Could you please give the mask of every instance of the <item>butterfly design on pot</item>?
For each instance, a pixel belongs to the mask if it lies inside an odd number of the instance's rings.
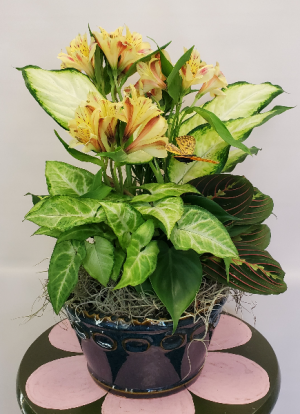
[[[214,164],[218,164],[219,162],[212,160],[199,157],[194,154],[196,144],[196,140],[193,136],[186,135],[175,138],[178,146],[178,147],[171,143],[168,143],[165,148],[168,151],[176,155],[174,156],[178,161],[188,163],[194,161],[199,161],[206,162]]]

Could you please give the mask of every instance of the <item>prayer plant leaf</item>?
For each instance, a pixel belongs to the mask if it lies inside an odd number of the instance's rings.
[[[83,162],[89,162],[97,165],[102,167],[103,166],[103,162],[99,159],[96,157],[91,156],[85,153],[79,151],[73,148],[70,148],[68,144],[61,138],[57,132],[57,131],[54,130],[54,132],[57,137],[61,143],[70,155],[76,159]]]
[[[131,241],[127,249],[127,258],[123,267],[123,273],[121,279],[115,289],[119,289],[129,285],[134,286],[141,284],[152,274],[155,269],[159,250],[156,241],[151,241],[155,228],[152,220],[148,220],[140,226],[132,235]]]
[[[117,247],[114,251],[114,265],[112,270],[111,279],[116,282],[119,278],[120,277],[121,269],[125,260],[126,256],[126,254],[123,250],[123,249]]]
[[[237,82],[232,84],[231,84],[224,90],[226,97],[218,96],[204,104],[202,107],[212,112],[219,117],[222,121],[226,121],[230,119],[234,119],[242,117],[248,117],[258,113],[268,105],[275,97],[284,92],[281,87],[270,83],[252,84],[245,82]],[[207,122],[200,114],[195,114],[195,115],[185,120],[180,129],[180,135],[186,135],[194,128]]]
[[[241,225],[241,226],[261,223],[268,218],[271,214],[273,210],[274,205],[273,201],[271,197],[262,193],[256,188],[254,188],[254,192],[253,197],[247,211],[245,211],[242,217],[241,216],[242,220],[233,224],[236,225]]]
[[[131,234],[139,227],[144,223],[144,221],[141,214],[136,210],[129,205],[125,203],[101,202],[101,204],[105,212],[107,218],[107,222],[117,236],[121,246],[124,250],[127,248],[130,242],[131,238]]]
[[[234,259],[230,266],[229,283],[227,279],[224,262],[215,257],[211,257],[207,258],[202,262],[204,274],[214,280],[227,285],[232,288],[256,294],[277,294],[282,293],[288,288],[283,280],[285,274],[278,262],[274,260],[268,252],[263,250],[259,250],[251,247],[238,247],[238,248],[240,259]]]
[[[66,241],[55,245],[50,261],[48,276],[48,283],[47,287],[51,303],[56,314],[58,314],[74,288],[78,281],[78,274],[79,268],[86,255],[85,247],[83,243],[78,241],[73,240],[71,241]]]
[[[203,177],[193,180],[193,184],[202,195],[213,201],[223,208],[226,212],[235,217],[242,218],[244,214],[248,209],[251,204],[254,192],[253,186],[245,177],[236,175],[226,174],[214,174],[214,175]],[[240,221],[235,223],[240,223]]]
[[[20,69],[24,78],[26,86],[31,94],[46,112],[61,126],[65,129],[69,129],[68,125],[69,121],[73,119],[75,115],[75,111],[82,102],[86,100],[89,92],[95,92],[99,93],[94,85],[87,76],[76,70],[71,68],[60,70],[44,70],[36,66],[30,65]]]
[[[212,200],[206,197],[204,197],[200,195],[182,195],[181,197],[186,205],[195,205],[201,207],[205,209],[214,215],[217,219],[223,223],[227,221],[238,220],[240,220],[238,218],[231,215],[222,208],[222,207]]]
[[[51,229],[55,228],[62,231],[68,230],[75,226],[92,223],[99,223],[105,220],[106,218],[105,214],[98,201],[90,199],[82,199],[65,196],[54,196],[41,201],[30,210],[24,218],[46,228],[47,227]]]
[[[168,92],[169,94],[173,99],[176,104],[179,100],[181,91],[182,82],[182,79],[179,72],[182,66],[189,60],[194,47],[195,46],[193,46],[182,55],[176,63],[170,74],[168,75],[167,80]]]
[[[94,175],[88,171],[63,162],[53,161],[47,161],[46,166],[45,175],[49,193],[51,196],[60,195],[65,195],[70,196],[77,197],[81,196],[89,191],[93,185]]]
[[[86,256],[83,262],[83,266],[90,276],[99,281],[103,286],[107,286],[113,268],[114,262],[114,248],[112,244],[106,239],[95,235],[94,239],[94,243],[85,242],[86,252]]]
[[[148,203],[135,203],[134,208],[140,212],[144,216],[152,216],[162,222],[168,238],[169,238],[176,222],[180,219],[183,213],[183,202],[181,198],[177,197],[167,197],[153,203],[153,207]]]
[[[232,257],[238,257],[237,251],[227,231],[218,219],[206,210],[197,206],[185,206],[183,215],[173,229],[170,239],[174,246],[178,250],[187,250],[191,249],[195,250],[198,254],[209,253],[221,258]]]
[[[184,251],[177,250],[173,247],[170,248],[166,243],[159,241],[159,251],[156,269],[150,277],[151,283],[155,292],[167,309],[173,320],[173,334],[177,327],[179,319],[183,313],[193,301],[200,287],[202,279],[202,269],[200,260],[198,254],[192,250]]]
[[[80,226],[76,226],[64,232],[60,232],[59,239],[58,237],[58,242],[69,240],[85,240],[91,237],[100,236],[109,240],[110,241],[114,240],[116,237],[109,227],[107,227],[107,231],[104,227],[104,223],[97,223],[93,224],[85,224]]]
[[[142,202],[153,202],[161,199],[167,197],[177,197],[185,193],[199,193],[197,189],[193,186],[189,184],[183,185],[178,185],[174,183],[170,183],[160,184],[153,183],[149,184],[145,184],[140,186],[139,188],[146,190],[150,192],[150,194],[144,194],[136,196],[132,199],[131,203]]]
[[[270,228],[264,224],[257,225],[252,225],[249,229],[234,237],[232,239],[237,248],[245,247],[246,248],[255,248],[261,250],[263,250],[267,248],[270,242],[271,236]]]

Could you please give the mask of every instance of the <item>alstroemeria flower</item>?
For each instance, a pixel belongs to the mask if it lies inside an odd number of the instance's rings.
[[[151,101],[151,99],[139,95],[139,92],[135,89],[134,85],[130,85],[123,101],[120,107],[118,116],[120,120],[127,123],[124,133],[123,138],[123,143],[126,143],[130,136],[136,131],[139,126],[144,125],[153,118],[156,117],[162,113],[162,111],[158,109],[157,105]],[[131,97],[128,95],[130,90]]]
[[[225,88],[228,84],[226,79],[224,75],[220,70],[219,64],[217,61],[215,68],[215,73],[213,77],[208,81],[203,84],[197,95],[203,96],[205,94],[209,92],[212,97],[215,97],[216,95],[221,96],[226,96],[226,95],[221,89],[221,88]]]
[[[126,73],[130,67],[133,63],[151,52],[151,48],[149,42],[142,42],[142,35],[136,32],[131,33],[128,27],[126,25],[126,37],[125,35],[126,43],[126,48],[122,51],[120,59],[118,63],[118,68],[120,72]]]
[[[69,47],[66,46],[67,54],[63,53],[59,53],[58,58],[62,60],[61,69],[70,68],[74,68],[85,72],[89,77],[94,78],[94,68],[92,62],[90,58],[90,51],[87,40],[87,35],[85,34],[82,36],[79,34],[76,38],[72,40]]]
[[[139,88],[139,92],[141,95],[149,93],[154,96],[157,101],[161,100],[162,96],[162,90],[167,88],[165,83],[166,77],[162,74],[160,56],[161,55],[157,54],[148,62],[139,62],[137,65],[137,71],[140,75],[140,79],[134,87]]]
[[[117,109],[116,105],[105,99],[100,99],[95,93],[90,93],[84,106],[78,107],[75,113],[75,119],[69,122],[70,133],[74,138],[70,144],[70,148],[80,144],[84,145],[83,151],[86,152],[93,150],[97,152],[106,152],[110,151],[115,143],[115,134],[118,118],[116,117],[117,113]]]
[[[126,39],[122,34],[123,30],[123,27],[120,27],[113,32],[109,33],[104,30],[104,29],[100,27],[101,33],[93,32],[93,35],[100,48],[101,48],[113,70],[117,70],[119,57],[120,57],[122,52],[126,49],[127,44]],[[93,47],[93,52],[95,49]]]
[[[192,85],[203,83],[209,81],[213,76],[215,72],[213,65],[208,65],[200,60],[200,56],[199,52],[195,49],[193,49],[190,59],[180,70],[180,74],[182,78],[182,86],[183,90],[186,90]],[[185,52],[188,50],[184,48]]]

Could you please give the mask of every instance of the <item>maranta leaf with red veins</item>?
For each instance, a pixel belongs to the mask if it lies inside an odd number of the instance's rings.
[[[232,237],[232,240],[237,247],[243,246],[252,248],[251,247],[263,250],[267,248],[270,242],[271,236],[270,228],[265,224],[261,224],[257,225],[253,225],[246,229],[240,234]],[[238,227],[241,228],[241,226]]]
[[[256,294],[279,294],[284,292],[288,288],[283,280],[285,274],[278,262],[273,259],[267,251],[236,245],[241,259],[233,259],[229,269],[229,282],[227,282],[227,278],[224,261],[213,256],[204,258],[202,261],[204,275],[219,282],[227,285],[232,288]]]
[[[273,210],[274,205],[273,201],[271,197],[262,193],[256,188],[254,188],[254,193],[253,198],[247,210],[243,215],[241,221],[235,222],[235,225],[249,225],[261,223],[268,218],[271,214]]]

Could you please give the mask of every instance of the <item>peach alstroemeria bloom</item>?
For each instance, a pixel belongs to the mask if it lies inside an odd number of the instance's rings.
[[[122,51],[120,59],[118,63],[118,68],[120,72],[126,73],[133,63],[135,62],[152,51],[149,42],[142,42],[142,35],[136,32],[131,33],[128,27],[126,25],[126,37],[125,35],[126,43],[126,48]]]
[[[148,62],[139,62],[137,65],[137,71],[140,75],[140,79],[135,86],[139,88],[140,95],[149,93],[155,97],[159,101],[162,97],[162,89],[166,89],[166,85],[165,82],[166,78],[163,74],[161,68],[160,55],[158,54]]]
[[[59,53],[58,58],[62,60],[61,69],[70,68],[74,68],[85,72],[89,77],[94,78],[94,68],[89,56],[90,56],[90,52],[87,40],[87,35],[85,34],[82,36],[79,34],[76,38],[72,40],[69,47],[66,46],[67,54],[63,53]]]
[[[113,32],[109,33],[104,30],[104,29],[100,27],[101,33],[93,32],[93,35],[100,48],[101,48],[113,70],[117,70],[119,58],[121,54],[126,48],[127,45],[125,36],[122,35],[123,27],[120,27]],[[93,46],[93,52],[95,49]]]
[[[199,52],[195,49],[193,49],[190,59],[180,70],[180,74],[182,78],[182,86],[183,90],[187,90],[191,86],[197,84],[203,83],[209,81],[213,76],[215,72],[213,65],[208,65],[204,62],[201,62]],[[185,51],[188,49],[184,49]]]
[[[70,144],[70,148],[80,144],[84,144],[84,152],[87,152],[91,150],[98,152],[107,152],[112,150],[115,143],[115,134],[118,118],[116,117],[117,113],[116,105],[105,99],[100,99],[95,93],[90,93],[84,106],[78,107],[75,113],[75,119],[70,121],[69,124],[70,133],[74,138]]]
[[[141,125],[146,123],[156,116],[160,115],[162,111],[158,109],[157,105],[151,101],[152,100],[143,96],[139,96],[139,92],[135,89],[134,85],[130,85],[129,88],[131,94],[130,98],[129,93],[125,93],[125,97],[119,108],[118,118],[122,121],[127,123],[124,133],[123,138],[123,143],[125,143],[128,139],[137,129]]]
[[[197,95],[203,96],[205,94],[209,92],[212,97],[215,97],[216,95],[221,96],[226,96],[226,95],[221,89],[221,88],[225,88],[228,84],[226,79],[224,75],[220,70],[219,64],[217,61],[215,68],[215,73],[213,77],[207,82],[204,83],[199,91]]]
[[[136,129],[133,134],[133,142],[125,149],[125,153],[130,154],[140,150],[145,152],[149,154],[154,157],[163,158],[167,157],[167,152],[165,147],[168,142],[168,138],[163,136],[168,128],[167,122],[162,116],[158,115],[145,122]]]

